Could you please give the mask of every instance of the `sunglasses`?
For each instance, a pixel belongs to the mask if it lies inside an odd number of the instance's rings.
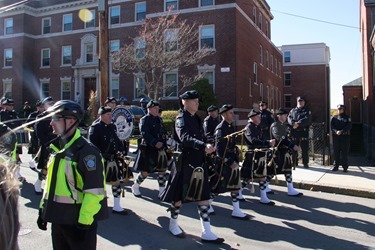
[[[57,122],[61,119],[65,118],[61,116],[53,116],[51,117],[52,121]]]

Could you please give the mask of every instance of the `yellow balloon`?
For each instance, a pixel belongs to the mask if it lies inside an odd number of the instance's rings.
[[[84,22],[89,22],[93,20],[93,16],[92,12],[87,9],[81,9],[79,12],[79,18]]]

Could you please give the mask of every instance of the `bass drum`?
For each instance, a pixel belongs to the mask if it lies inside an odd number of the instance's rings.
[[[131,139],[140,137],[139,126],[139,122],[140,118],[144,116],[144,112],[143,109],[137,106],[117,106],[112,112],[112,122],[116,125],[118,138],[122,141],[125,141]]]

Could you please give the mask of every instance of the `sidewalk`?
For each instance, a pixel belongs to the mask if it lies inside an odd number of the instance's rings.
[[[301,166],[297,167],[293,172],[293,179],[294,187],[298,189],[305,189],[313,191],[317,191],[340,194],[375,199],[375,167],[365,162],[364,158],[360,157],[349,157],[349,161],[350,165],[347,174],[343,172],[341,166],[337,172],[330,171],[334,166],[324,166],[312,165],[307,169]],[[285,179],[283,175],[278,175],[278,184],[274,179],[270,184],[285,186]]]

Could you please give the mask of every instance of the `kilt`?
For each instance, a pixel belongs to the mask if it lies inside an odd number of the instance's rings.
[[[270,164],[268,164],[272,159],[272,152],[269,150],[265,149],[261,151],[257,151],[251,150],[247,151],[245,155],[245,159],[243,163],[243,165],[241,169],[241,178],[245,180],[247,180],[259,178],[263,178],[274,173],[274,167],[272,163],[271,166],[267,166]]]

